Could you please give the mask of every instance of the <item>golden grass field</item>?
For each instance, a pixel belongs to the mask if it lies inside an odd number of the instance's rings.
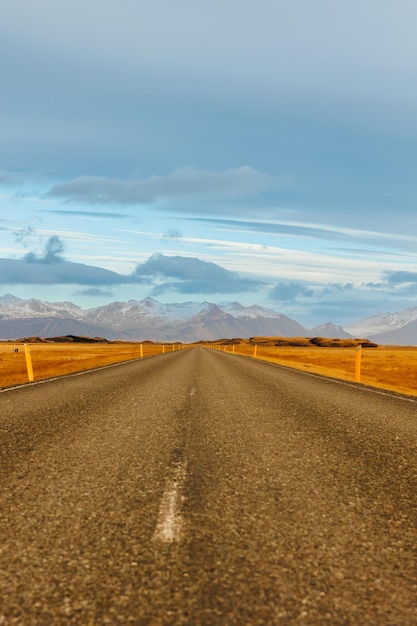
[[[149,343],[121,343],[29,343],[30,354],[35,381],[120,362],[140,358],[142,353],[145,357],[178,349],[179,345],[173,344],[165,345]],[[16,385],[28,382],[28,376],[24,348],[24,344],[12,342],[0,342],[0,387]]]
[[[144,357],[171,351],[185,346],[179,344],[129,343],[34,343],[29,345],[35,381],[133,359],[140,358],[142,352]],[[253,338],[249,340],[224,340],[216,344],[212,342],[203,345],[225,351],[253,357],[256,344],[256,358],[303,370],[353,382],[355,378],[355,368],[356,350],[354,344],[347,347],[321,347],[309,344],[305,339],[303,346],[275,345],[277,338]],[[361,352],[361,383],[410,395],[417,396],[417,347],[378,346],[377,348],[363,348]],[[23,344],[11,342],[0,343],[0,387],[12,386],[28,382],[28,378],[24,348]]]
[[[259,338],[260,342],[256,344],[256,358],[274,362],[285,366],[340,379],[355,382],[356,347],[321,347],[309,345],[301,346],[286,346],[264,345],[274,341],[266,341],[266,338]],[[378,346],[377,348],[361,348],[361,373],[360,382],[366,385],[398,392],[409,395],[417,396],[417,347]],[[234,354],[242,354],[250,357],[254,357],[255,341],[241,341],[234,345]],[[233,351],[233,344],[218,344],[218,349],[229,352]]]

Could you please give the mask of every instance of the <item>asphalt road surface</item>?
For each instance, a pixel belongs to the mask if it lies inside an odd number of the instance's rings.
[[[322,378],[226,353],[197,348],[166,354],[81,375],[0,392],[0,625],[135,625],[144,626],[361,625],[417,625],[417,400]]]

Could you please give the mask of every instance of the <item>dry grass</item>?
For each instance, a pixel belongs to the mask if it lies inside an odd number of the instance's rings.
[[[115,363],[140,358],[141,356],[141,344],[144,357],[171,351],[179,346],[154,344],[146,342],[142,344],[136,343],[36,343],[30,344],[30,352],[35,381],[49,378]],[[4,387],[26,383],[28,379],[24,345],[12,342],[0,343],[0,387]]]
[[[304,346],[275,346],[276,340],[262,338],[264,342],[258,344],[253,340],[242,340],[234,345],[235,354],[241,354],[253,357],[256,344],[256,356],[260,359],[274,362],[306,371],[354,382],[355,378],[355,366],[356,350],[355,346],[349,347],[319,347],[310,344],[306,341]],[[380,346],[376,348],[363,348],[361,352],[361,383],[410,395],[417,396],[417,347]],[[221,344],[218,349],[233,352],[233,344]]]
[[[354,343],[341,347],[320,347],[312,344],[304,338],[291,339],[255,337],[250,340],[239,339],[222,341],[216,344],[220,350],[253,357],[256,344],[257,358],[299,369],[354,382],[356,349]],[[141,357],[141,343],[106,343],[88,344],[68,343],[60,344],[36,343],[30,345],[31,355],[35,381]],[[410,395],[417,396],[417,347],[394,347],[380,346],[376,348],[362,348],[361,383]],[[0,387],[4,387],[26,383],[28,378],[23,344],[7,342],[0,344]],[[144,357],[179,349],[178,345],[169,344],[163,345],[144,342],[142,348]],[[287,345],[292,342],[302,345]],[[274,345],[281,342],[285,345]]]

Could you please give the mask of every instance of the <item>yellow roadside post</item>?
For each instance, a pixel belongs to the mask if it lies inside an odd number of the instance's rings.
[[[254,355],[253,355],[255,359],[257,356],[257,344],[255,344],[254,349]]]
[[[165,345],[162,345],[162,352],[164,355],[165,351]]]
[[[29,345],[25,343],[24,345],[24,349],[26,362],[28,377],[29,382],[33,382],[34,381],[34,377],[32,363]]]
[[[232,349],[233,355],[235,352],[235,346],[234,344]]]
[[[142,359],[143,357],[143,344],[140,344],[140,355]]]
[[[358,345],[356,349],[355,366],[355,382],[360,382],[361,374],[361,363],[362,349],[362,345]]]

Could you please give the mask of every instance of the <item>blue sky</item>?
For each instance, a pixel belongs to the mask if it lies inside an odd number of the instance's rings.
[[[86,3],[79,0],[5,0],[0,27],[0,292],[52,301],[70,300],[83,307],[151,296],[163,302],[198,301],[256,303],[284,313],[308,326],[331,320],[342,325],[376,313],[417,306],[417,204],[417,4],[410,0],[354,0],[344,3],[331,0],[170,0],[104,0]]]

